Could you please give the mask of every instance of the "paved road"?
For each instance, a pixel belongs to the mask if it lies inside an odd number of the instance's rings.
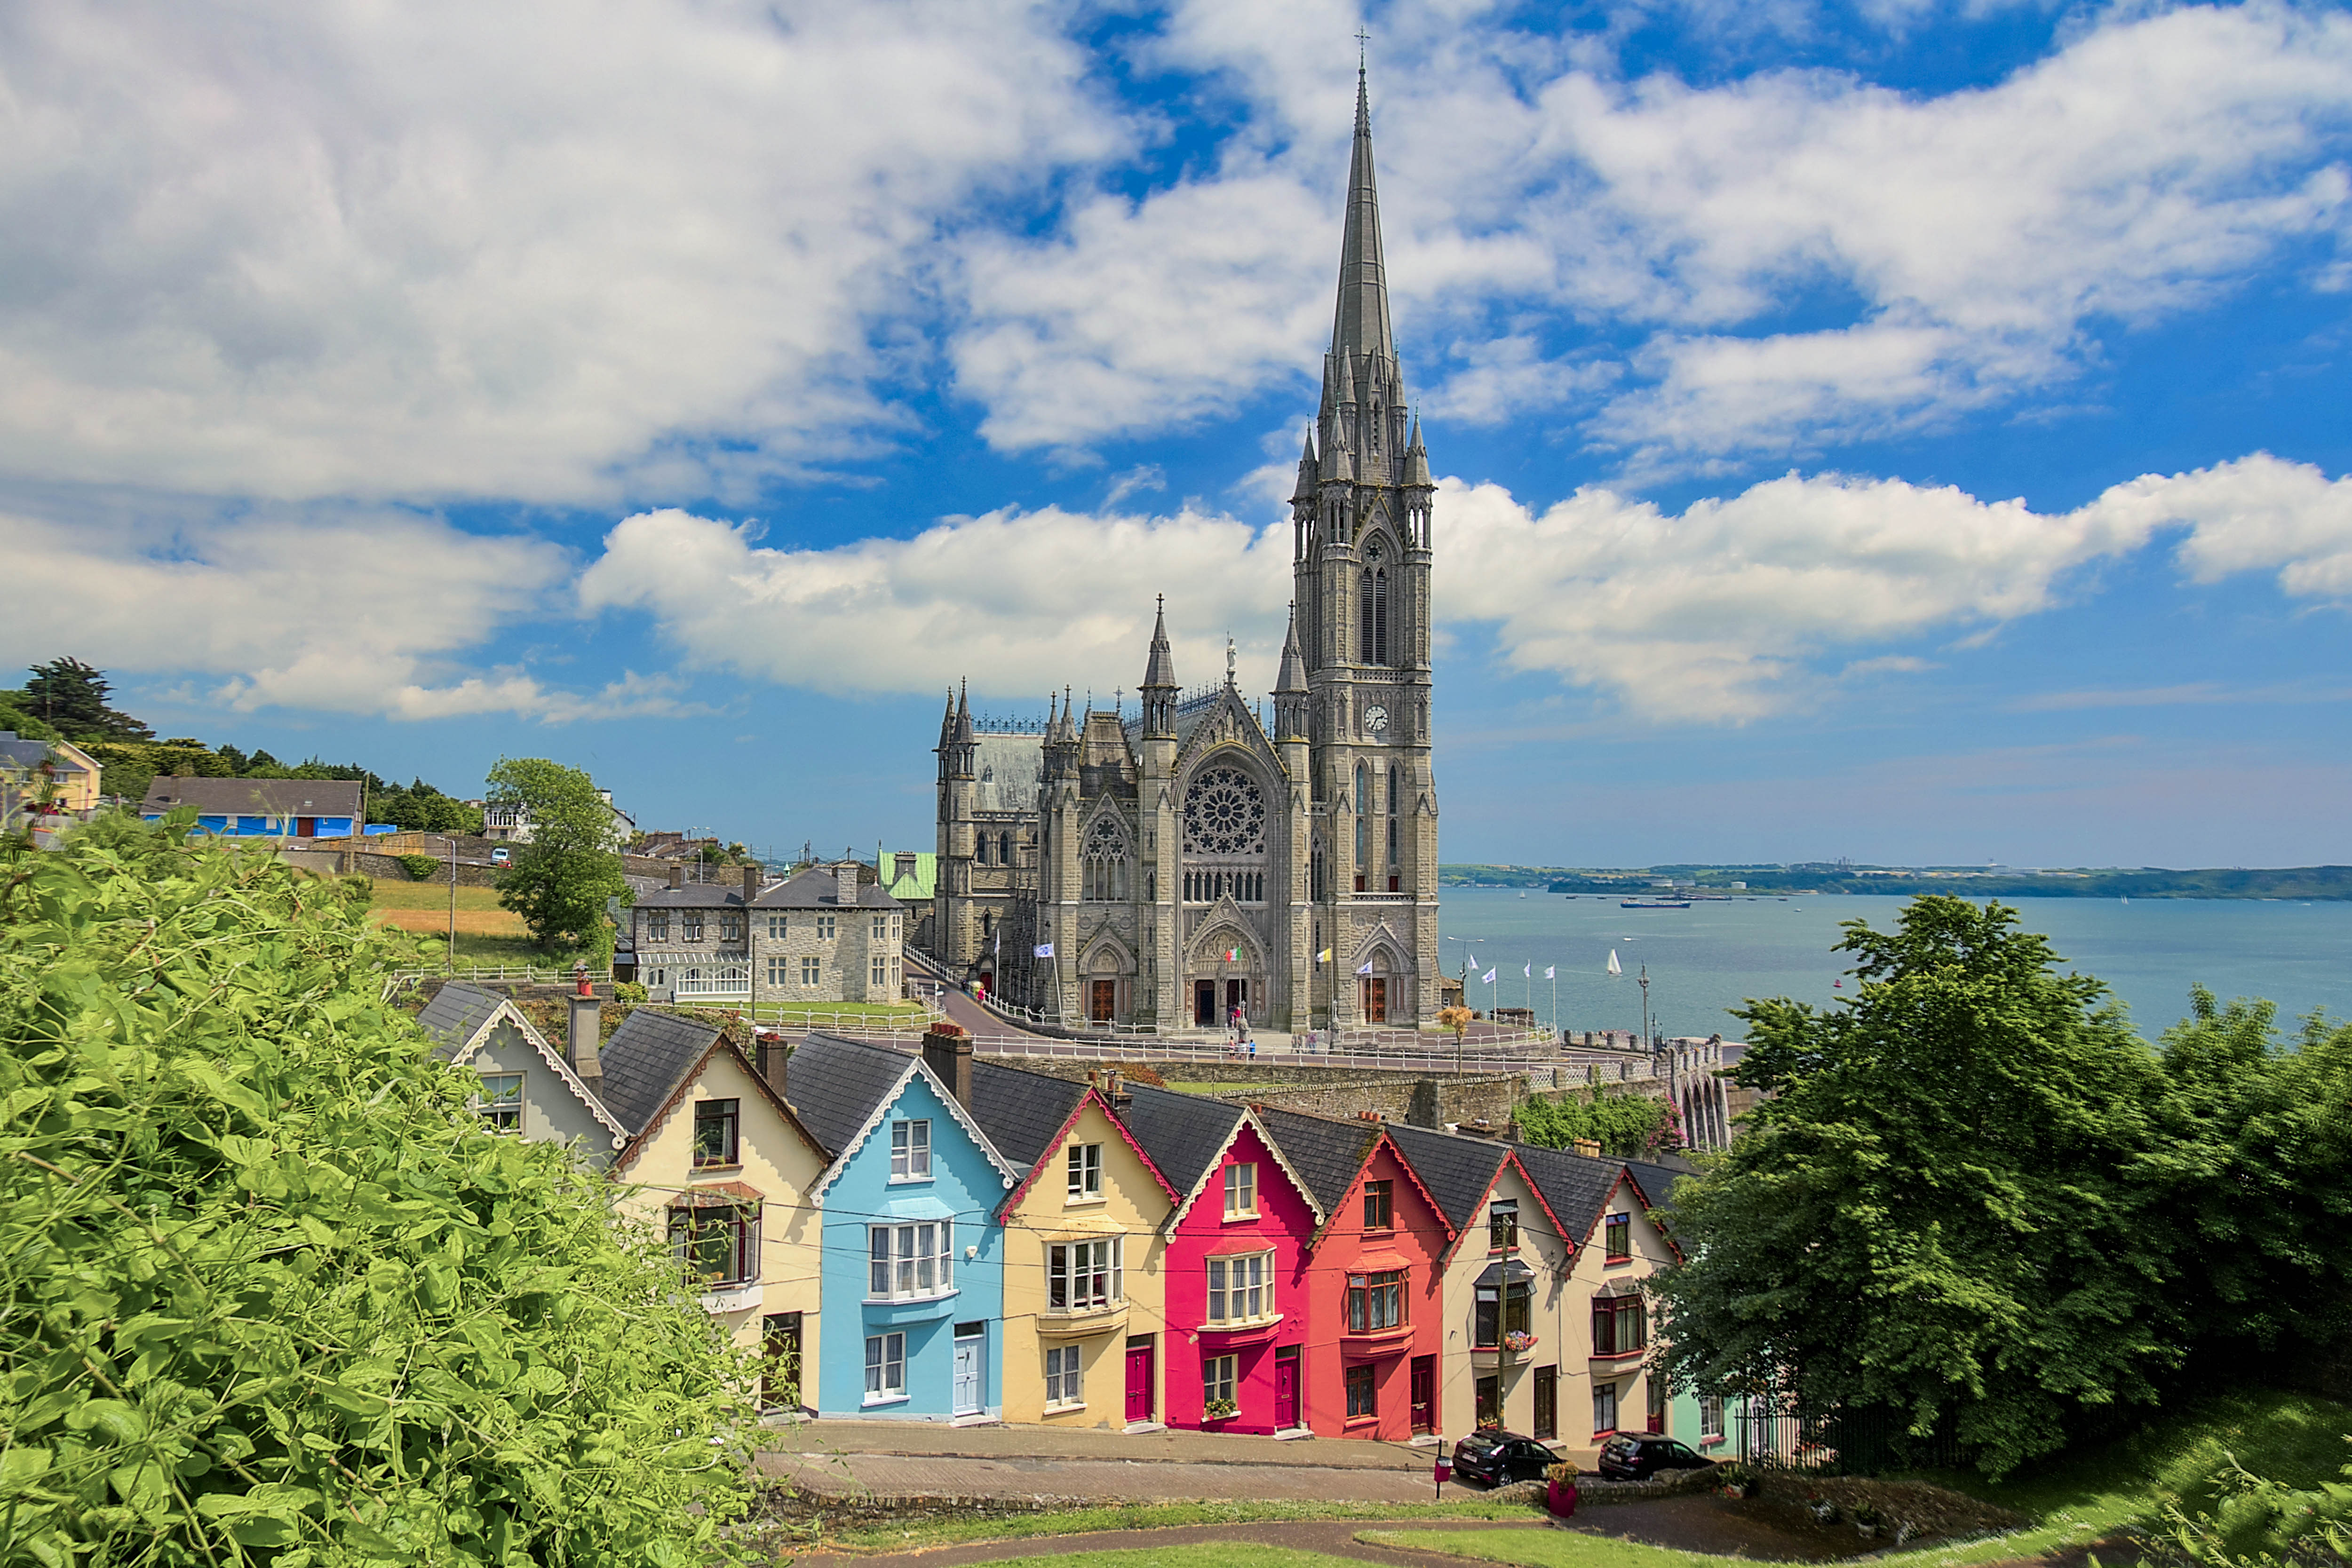
[[[853,1553],[814,1552],[791,1559],[794,1568],[847,1568],[848,1563],[906,1563],[927,1568],[949,1568],[1027,1557],[1118,1551],[1162,1551],[1175,1546],[1233,1542],[1232,1562],[1244,1565],[1252,1560],[1251,1547],[1268,1546],[1315,1552],[1349,1560],[1418,1568],[1442,1563],[1459,1568],[1464,1560],[1448,1554],[1386,1548],[1355,1541],[1356,1532],[1370,1527],[1363,1521],[1303,1521],[1231,1525],[1181,1526],[1142,1531],[1122,1531],[919,1549],[906,1552],[877,1554],[865,1550]],[[1524,1525],[1475,1521],[1432,1521],[1426,1528],[1467,1531],[1528,1528]]]

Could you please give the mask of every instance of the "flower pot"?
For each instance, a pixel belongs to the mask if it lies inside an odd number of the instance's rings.
[[[1573,1481],[1547,1480],[1546,1505],[1549,1512],[1557,1518],[1568,1518],[1575,1513],[1579,1500],[1578,1489]]]

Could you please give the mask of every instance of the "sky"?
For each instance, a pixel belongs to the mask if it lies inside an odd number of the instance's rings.
[[[959,680],[985,713],[1040,716],[1051,692],[1131,704],[1160,592],[1184,681],[1214,679],[1231,635],[1245,688],[1272,686],[1288,594],[1286,495],[1328,345],[1361,32],[1396,333],[1441,489],[1435,507],[1436,767],[1447,862],[2269,865],[2352,860],[2352,12],[2340,6],[1987,0],[1630,0],[1561,7],[1452,0],[1119,3],[520,0],[505,5],[18,3],[0,17],[0,669],[68,653],[99,665],[159,733],[350,762],[470,795],[499,756],[547,756],[590,770],[646,829],[705,830],[770,850],[929,847],[940,705]]]

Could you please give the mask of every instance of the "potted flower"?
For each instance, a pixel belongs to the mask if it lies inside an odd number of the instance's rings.
[[[1215,1421],[1232,1418],[1237,1412],[1237,1405],[1233,1399],[1218,1398],[1208,1401],[1204,1410],[1204,1420]]]
[[[1577,1473],[1572,1465],[1564,1462],[1547,1467],[1545,1473],[1547,1483],[1546,1508],[1554,1518],[1566,1519],[1575,1514],[1579,1500],[1579,1493],[1576,1482]]]
[[[1753,1494],[1757,1482],[1757,1475],[1748,1466],[1737,1462],[1722,1466],[1718,1471],[1723,1496],[1736,1500],[1744,1499]]]
[[[1538,1343],[1537,1336],[1529,1331],[1514,1330],[1506,1333],[1502,1337],[1502,1343],[1505,1349],[1515,1354],[1524,1353],[1532,1349]]]

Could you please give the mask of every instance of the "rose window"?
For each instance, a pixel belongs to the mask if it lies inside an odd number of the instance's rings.
[[[1187,789],[1184,800],[1184,846],[1188,852],[1221,856],[1255,856],[1265,852],[1265,805],[1260,787],[1245,774],[1230,767],[1204,770]]]

